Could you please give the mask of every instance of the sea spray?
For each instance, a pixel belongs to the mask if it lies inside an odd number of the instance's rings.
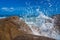
[[[27,25],[28,23],[28,25],[32,31],[33,34],[35,35],[48,37],[56,39],[60,39],[59,37],[60,37],[58,33],[55,32],[54,27],[54,19],[52,19],[52,18],[47,16],[41,11],[39,10],[41,9],[36,9],[36,13],[40,14],[36,17],[30,17],[30,18],[26,16],[30,15],[31,14],[26,15],[23,19],[26,23]],[[29,12],[28,11],[28,13],[29,13]]]

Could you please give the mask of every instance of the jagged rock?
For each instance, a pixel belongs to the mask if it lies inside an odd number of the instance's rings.
[[[26,35],[22,35],[18,36],[12,40],[56,40],[54,39],[41,36],[32,35],[28,34],[24,34]]]
[[[31,33],[31,31],[28,26],[24,21],[20,20],[20,18],[16,16],[12,16],[14,17],[3,18],[5,19],[0,19],[0,36],[1,40],[10,40],[21,34],[22,35],[24,33]],[[22,30],[19,30],[20,29]],[[26,30],[26,31],[25,32],[25,30]]]
[[[58,31],[60,35],[60,15],[58,15],[60,14],[56,15],[52,17],[54,20],[54,26],[57,33]]]
[[[21,40],[36,40],[38,39],[41,40],[46,40],[44,39],[51,40],[49,38],[43,37],[42,38],[38,36],[38,38],[36,39],[33,37],[36,37],[28,34],[32,34],[32,32],[28,25],[18,17],[16,16],[11,16],[13,17],[3,18],[5,19],[0,19],[0,40],[18,40],[19,39],[20,40],[19,38],[21,38]],[[24,38],[25,39],[23,39],[23,38]],[[41,38],[42,39],[40,39],[40,38]],[[53,39],[52,38],[52,40],[53,40]]]

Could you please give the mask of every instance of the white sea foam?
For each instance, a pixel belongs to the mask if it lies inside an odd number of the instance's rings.
[[[56,39],[60,39],[59,36],[60,38],[59,34],[54,31],[54,19],[52,19],[52,18],[45,15],[44,14],[43,12],[38,9],[36,9],[36,12],[39,13],[39,16],[35,17],[29,17],[31,18],[26,17],[25,16],[24,21],[28,24],[34,35],[43,36],[44,36]],[[51,22],[49,22],[50,19]],[[47,20],[47,21],[46,22],[46,20]]]

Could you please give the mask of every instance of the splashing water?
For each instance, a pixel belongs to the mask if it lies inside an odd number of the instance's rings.
[[[60,37],[60,35],[54,31],[54,19],[51,18],[51,17],[45,16],[44,13],[42,11],[40,11],[39,7],[38,9],[36,9],[36,12],[39,13],[39,16],[36,17],[30,17],[29,19],[28,17],[25,17],[24,20],[28,25],[32,31],[34,35],[38,35],[38,36],[46,36],[46,37],[54,38],[54,39],[60,39],[59,37]],[[33,11],[32,11],[33,14]],[[30,12],[31,12],[31,11]],[[29,13],[29,12],[28,13]],[[30,14],[29,14],[30,15]],[[27,15],[26,16],[27,16]]]

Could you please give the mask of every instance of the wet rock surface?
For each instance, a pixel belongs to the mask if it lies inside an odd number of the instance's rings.
[[[0,40],[55,40],[47,37],[42,37],[33,35],[29,35],[33,33],[32,32],[28,25],[24,22],[25,21],[20,20],[20,18],[16,16],[11,16],[13,17],[3,18],[5,19],[0,19]]]
[[[58,31],[60,35],[60,15],[56,15],[54,17],[53,15],[54,22],[54,26],[57,33]]]
[[[26,35],[22,35],[18,36],[12,40],[56,40],[54,39],[41,36],[39,36],[28,34],[24,34]]]

